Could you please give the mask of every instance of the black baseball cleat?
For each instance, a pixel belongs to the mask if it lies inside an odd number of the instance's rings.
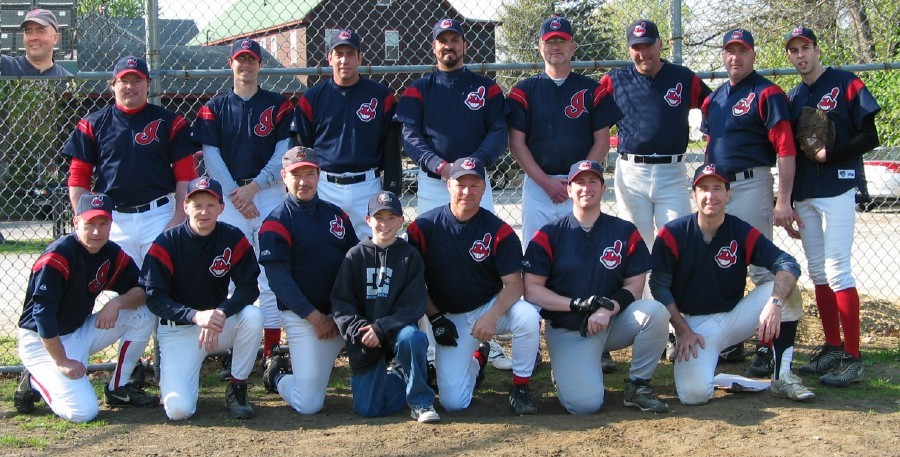
[[[477,350],[477,352],[481,355],[481,359],[479,361],[480,365],[478,373],[476,379],[475,387],[476,389],[480,387],[484,380],[486,372],[486,366],[488,365],[490,352],[490,344],[487,342],[481,342]]]
[[[129,379],[129,383],[139,388],[144,388],[146,380],[146,375],[142,361],[138,360],[135,366]]]
[[[773,375],[775,367],[775,362],[772,349],[765,346],[758,346],[753,360],[746,370],[747,375],[753,377],[765,377]]]
[[[530,398],[530,392],[529,385],[525,384],[514,384],[510,390],[508,400],[514,414],[518,416],[536,414],[537,410],[536,407]]]
[[[625,379],[625,386],[624,405],[636,407],[643,411],[648,411],[656,413],[662,413],[668,411],[668,405],[653,394],[651,387],[648,380],[639,380]]]
[[[270,360],[263,374],[263,384],[266,391],[272,393],[278,393],[277,386],[278,382],[284,375],[288,374],[290,367],[289,361],[284,357],[280,355],[274,355]]]
[[[230,381],[232,377],[231,372],[232,355],[232,351],[230,349],[227,354],[222,358],[222,367],[219,372],[219,377],[220,381]]]
[[[427,384],[431,387],[435,394],[438,394],[438,384],[437,380],[436,367],[432,361],[427,361]]]
[[[743,341],[734,345],[727,347],[720,352],[719,359],[720,361],[725,362],[743,361],[746,357],[746,353]]]
[[[30,386],[31,377],[30,373],[27,369],[23,368],[19,384],[14,394],[14,405],[17,412],[24,414],[31,414],[35,409],[35,403],[41,400],[41,397],[37,390],[36,390]]]
[[[233,418],[240,419],[249,419],[253,414],[252,408],[249,402],[248,395],[248,384],[245,382],[229,382],[225,394],[225,407],[230,410]]]
[[[147,407],[154,407],[159,405],[160,399],[158,395],[149,394],[142,389],[137,387],[129,383],[112,390],[109,389],[108,385],[104,388],[106,403],[109,406],[124,406]]]
[[[601,356],[601,368],[603,373],[606,374],[612,373],[616,371],[616,366],[614,360],[613,360],[609,351],[604,351]]]

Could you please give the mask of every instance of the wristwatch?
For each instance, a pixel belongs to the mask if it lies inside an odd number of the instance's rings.
[[[783,304],[781,300],[780,299],[775,297],[771,297],[770,300],[774,305],[780,308],[783,308]]]

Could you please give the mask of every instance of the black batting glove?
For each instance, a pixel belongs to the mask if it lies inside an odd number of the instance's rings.
[[[431,324],[434,338],[437,343],[443,346],[448,346],[457,347],[457,343],[458,333],[455,324],[444,316],[445,315],[439,313],[428,318]]]
[[[602,308],[612,311],[616,308],[614,304],[609,298],[593,295],[586,298],[575,298],[570,301],[570,309],[575,312],[590,314]]]

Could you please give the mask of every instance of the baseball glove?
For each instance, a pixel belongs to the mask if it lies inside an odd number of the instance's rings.
[[[816,164],[815,155],[819,150],[833,146],[835,138],[835,128],[833,122],[827,117],[827,111],[817,108],[804,105],[797,126],[795,138],[798,142],[800,148],[805,155]]]

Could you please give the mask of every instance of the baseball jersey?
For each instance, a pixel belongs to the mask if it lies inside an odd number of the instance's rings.
[[[293,113],[293,107],[290,101],[280,94],[260,89],[248,100],[244,100],[233,92],[216,96],[202,107],[193,126],[193,139],[198,143],[217,147],[234,181],[255,178],[272,157],[277,142],[290,138],[290,124]]]
[[[140,282],[146,288],[148,309],[163,319],[189,324],[195,312],[220,308],[228,318],[236,314],[247,305],[251,305],[259,295],[257,280],[260,271],[253,248],[240,230],[226,223],[218,222],[210,234],[203,236],[196,234],[187,221],[160,234],[151,246],[143,264]],[[228,297],[229,282],[235,285],[234,293]]]
[[[409,241],[422,255],[425,266],[425,281],[428,292],[437,308],[442,312],[454,314],[468,312],[484,305],[503,289],[502,276],[521,272],[522,250],[521,241],[510,226],[489,211],[482,208],[468,221],[461,222],[452,213],[448,204],[425,212],[407,227]]]
[[[581,298],[596,295],[608,297],[623,286],[626,279],[648,272],[652,266],[652,260],[646,245],[634,224],[614,216],[601,214],[588,233],[583,229],[572,213],[546,225],[537,232],[527,248],[523,262],[524,272],[546,277],[546,287],[560,295],[572,298]],[[541,315],[555,327],[578,329],[585,316],[579,313],[541,310]]]
[[[404,151],[423,169],[434,173],[443,160],[450,163],[464,157],[477,157],[487,166],[492,165],[508,147],[508,135],[506,121],[507,109],[502,89],[490,78],[474,73],[464,67],[450,72],[438,71],[418,80],[405,90],[398,104],[395,119],[409,127],[403,129]],[[410,128],[417,133],[412,135]]]
[[[507,121],[510,127],[526,134],[526,143],[536,162],[545,173],[552,175],[566,175],[572,163],[585,159],[594,142],[593,133],[612,125],[622,118],[622,114],[609,93],[594,80],[577,73],[570,73],[559,87],[545,72],[517,83],[506,98],[510,114]]]
[[[659,272],[672,276],[671,293],[680,312],[691,315],[704,315],[731,311],[744,296],[748,268],[750,264],[774,270],[776,259],[785,254],[756,229],[738,218],[726,213],[724,221],[709,244],[705,242],[695,213],[674,220],[666,224],[658,233],[652,252],[654,263],[653,274]]]
[[[27,60],[26,56],[15,56],[15,57],[0,55],[0,76],[22,76],[29,77],[33,76],[48,77],[69,77],[73,76],[71,73],[57,64],[42,72],[36,68]]]
[[[289,193],[285,198],[284,202],[273,210],[263,223],[259,235],[260,254],[259,261],[266,269],[271,289],[275,291],[279,310],[289,310],[304,318],[315,309],[326,315],[331,313],[331,302],[330,295],[339,269],[347,252],[359,241],[348,216],[338,206],[317,197],[310,201],[301,201]],[[283,278],[281,269],[288,269],[289,278]],[[291,290],[292,294],[284,294],[284,290]]]
[[[816,107],[827,111],[827,115],[835,127],[835,145],[839,145],[848,141],[856,134],[865,118],[878,113],[881,108],[862,80],[852,73],[827,67],[822,75],[811,85],[801,82],[789,94],[792,119],[796,126],[804,106]],[[797,167],[794,181],[793,198],[800,201],[809,198],[830,197],[842,194],[851,188],[865,185],[863,176],[858,171],[862,166],[862,157],[858,156],[838,161],[829,161],[824,163],[814,162],[801,153],[797,159]]]
[[[708,163],[714,163],[724,168],[727,174],[732,174],[756,167],[770,167],[776,164],[776,149],[773,142],[778,145],[777,156],[791,156],[797,154],[790,125],[790,112],[786,95],[780,88],[754,71],[734,86],[727,82],[718,87],[702,105],[703,119],[701,130],[710,136],[706,152]]]
[[[314,148],[318,155],[322,169],[333,173],[362,172],[376,168],[381,168],[384,156],[385,139],[390,127],[397,101],[390,88],[362,76],[354,86],[341,87],[331,79],[317,85],[305,92],[298,102],[290,129],[301,138],[303,145]]]
[[[612,96],[624,116],[617,122],[619,143],[618,148],[619,153],[642,155],[676,155],[685,153],[689,140],[689,129],[688,117],[691,109],[699,108],[712,91],[694,72],[682,66],[664,61],[657,75],[650,77],[642,75],[632,66],[612,70],[601,78],[600,83]]]
[[[107,242],[96,255],[89,253],[74,233],[59,238],[49,246],[32,266],[22,313],[18,324],[20,328],[36,331],[44,339],[66,335],[80,328],[92,313],[97,296],[106,289],[122,295],[138,285],[139,271],[133,260],[114,242]]]
[[[190,141],[190,128],[182,116],[156,105],[148,104],[132,112],[115,105],[109,105],[81,119],[65,146],[62,153],[67,156],[93,165],[95,177],[93,191],[107,194],[117,206],[134,206],[144,204],[175,191],[176,180],[172,164],[194,153],[199,148]]]

